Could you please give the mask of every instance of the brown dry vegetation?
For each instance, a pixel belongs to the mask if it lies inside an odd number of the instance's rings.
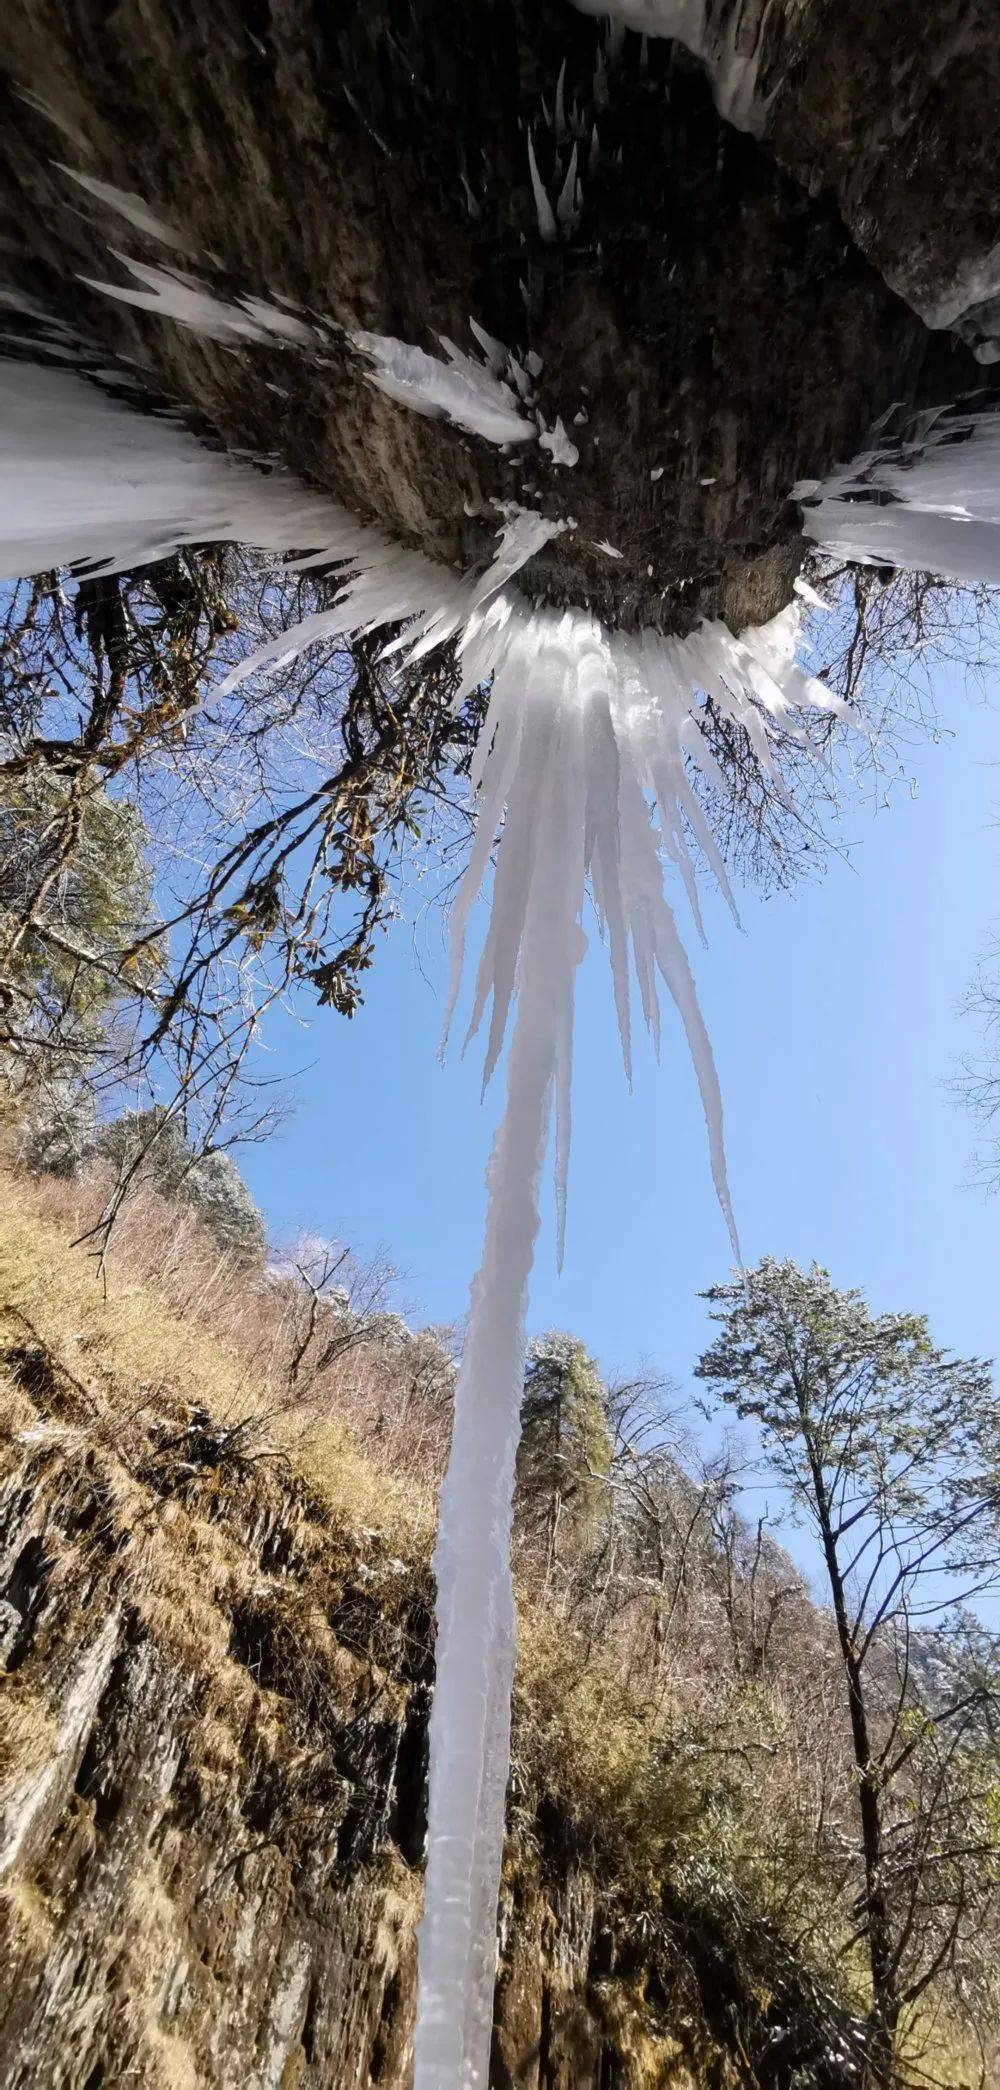
[[[387,1647],[428,1606],[434,1491],[446,1444],[450,1387],[438,1338],[352,1340],[334,1353],[303,1283],[223,1254],[192,1214],[142,1190],[121,1215],[101,1284],[84,1247],[70,1245],[94,1217],[106,1186],[93,1174],[68,1182],[5,1173],[1,1180],[0,1316],[4,1458],[51,1492],[98,1491],[109,1527],[130,1537],[107,1571],[158,1647],[200,1676],[199,1745],[220,1779],[249,1743],[263,1762],[292,1764],[284,1711],[232,1654],[233,1621],[247,1605],[298,1697],[355,1702],[371,1685],[328,1622],[330,1583],[357,1572],[358,1546]],[[724,1911],[727,1925],[753,1922],[851,2011],[865,2008],[863,1961],[848,1939],[857,1856],[852,1830],[846,1733],[827,1631],[786,1560],[733,1521],[725,1485],[691,1482],[677,1466],[661,1510],[663,1574],[653,1577],[613,1488],[599,1529],[557,1561],[519,1529],[520,1661],[516,1706],[510,1892],[551,1819],[634,1906],[663,1909],[663,1896]],[[6,1690],[2,1742],[8,1783],[22,1784],[44,1758],[50,1714],[26,1674]],[[280,1499],[305,1563],[294,1594],[259,1588],[241,1530],[265,1526]],[[213,1437],[215,1470],[160,1488],[157,1465],[205,1430]],[[914,2079],[976,2084],[973,2061],[931,2062],[925,2023]],[[386,1661],[376,1683],[388,1710],[396,1688]],[[35,1380],[48,1377],[41,1422]],[[378,1273],[357,1278],[371,1297]]]

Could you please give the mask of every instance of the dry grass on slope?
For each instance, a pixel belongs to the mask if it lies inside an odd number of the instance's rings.
[[[296,1344],[288,1287],[219,1249],[195,1218],[150,1191],[135,1198],[117,1232],[102,1280],[85,1244],[73,1245],[100,1206],[100,1182],[67,1183],[5,1171],[0,1176],[0,1306],[8,1342],[39,1340],[78,1387],[94,1429],[124,1449],[131,1435],[141,1442],[151,1418],[178,1402],[198,1405],[256,1454],[281,1451],[336,1514],[359,1526],[376,1527],[400,1550],[426,1560],[433,1530],[433,1468],[419,1479],[361,1452],[352,1419],[373,1403],[373,1381],[380,1378],[382,1404],[393,1402],[384,1364],[363,1350],[348,1351],[331,1370],[296,1389],[288,1386],[288,1359]]]
[[[261,1271],[237,1269],[190,1218],[150,1192],[137,1197],[116,1237],[102,1285],[85,1246],[71,1245],[92,1214],[96,1187],[5,1173],[0,1221],[0,1417],[6,1462],[61,1462],[67,1487],[83,1452],[96,1469],[114,1519],[134,1529],[129,1578],[154,1637],[224,1679],[230,1615],[244,1593],[248,1567],[239,1530],[227,1529],[226,1471],[244,1474],[231,1508],[241,1521],[250,1471],[255,1492],[306,1486],[324,1507],[329,1549],[360,1541],[368,1554],[405,1563],[409,1579],[427,1576],[440,1448],[429,1443],[434,1417],[412,1400],[399,1360],[354,1349],[301,1400],[288,1388],[288,1296]],[[623,1686],[618,1651],[585,1646],[569,1621],[550,1614],[553,1592],[521,1590],[521,1650],[516,1715],[520,1786],[529,1812],[544,1793],[574,1822],[582,1844],[614,1844],[625,1872],[648,1883],[671,1842],[699,1811],[686,1775],[665,1779],[659,1757],[663,1719]],[[151,1438],[190,1427],[195,1412],[229,1437],[232,1457],[219,1468],[219,1503],[206,1520],[206,1487],[159,1502],[148,1486]],[[24,1382],[41,1353],[56,1367],[45,1423]],[[411,1434],[394,1429],[394,1408],[410,1403]],[[320,1663],[333,1653],[302,1642],[303,1658]],[[302,1640],[305,1618],[288,1624]]]
[[[188,1216],[149,1192],[136,1198],[118,1232],[103,1286],[85,1247],[70,1245],[92,1214],[99,1186],[6,1175],[0,1230],[0,1345],[10,1358],[39,1344],[57,1366],[63,1444],[8,1370],[0,1398],[9,1458],[47,1450],[71,1464],[83,1446],[100,1464],[107,1498],[134,1521],[133,1577],[141,1564],[145,1615],[158,1634],[181,1646],[203,1645],[205,1668],[224,1659],[229,1613],[247,1573],[241,1543],[227,1528],[226,1466],[219,1466],[222,1497],[206,1522],[204,1481],[189,1511],[181,1496],[159,1503],[143,1484],[141,1504],[129,1500],[149,1464],[151,1434],[188,1427],[196,1410],[229,1438],[229,1469],[255,1474],[255,1489],[308,1487],[322,1504],[333,1550],[338,1532],[426,1577],[432,1539],[440,1419],[433,1405],[414,1399],[400,1359],[354,1348],[311,1384],[307,1400],[288,1384],[289,1294],[263,1271],[236,1267]],[[522,1551],[515,1782],[526,1819],[546,1797],[573,1826],[581,1848],[600,1849],[622,1880],[645,1892],[664,1865],[679,1866],[692,1851],[743,1875],[756,1894],[762,1876],[756,1848],[762,1786],[770,1786],[769,1869],[787,1875],[787,1841],[798,1799],[779,1789],[778,1748],[788,1721],[778,1704],[754,1704],[754,1753],[742,1751],[745,1691],[727,1693],[719,1664],[708,1679],[712,1704],[705,1708],[706,1619],[693,1613],[688,1637],[654,1680],[643,1666],[645,1615],[618,1617],[600,1632],[575,1584],[565,1591],[536,1576]]]

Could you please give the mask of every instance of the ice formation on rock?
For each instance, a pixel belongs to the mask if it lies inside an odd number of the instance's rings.
[[[579,459],[579,449],[567,434],[561,417],[557,417],[553,428],[550,432],[543,429],[539,437],[540,447],[548,452],[554,464],[570,467],[575,466]]]
[[[342,563],[346,577],[336,602],[249,656],[221,688],[320,639],[407,622],[386,650],[412,662],[446,638],[456,638],[463,670],[456,700],[493,678],[476,764],[480,814],[472,858],[455,907],[449,1021],[460,985],[469,917],[502,822],[489,923],[476,977],[470,1033],[489,1015],[485,1079],[494,1071],[513,1015],[505,1109],[491,1159],[485,1249],[475,1284],[435,1558],[439,1592],[438,1677],[432,1716],[430,1826],[426,1911],[421,1929],[416,2090],[464,2090],[487,2082],[514,1642],[509,1536],[529,1279],[538,1225],[538,1189],[553,1115],[560,1253],[565,1220],[574,993],[588,881],[607,946],[625,1069],[631,1069],[631,975],[646,1024],[659,1044],[659,982],[676,1005],[691,1052],[706,1118],[712,1173],[735,1251],[736,1239],[726,1180],[719,1087],[686,956],[663,888],[666,861],[677,867],[697,920],[698,900],[688,837],[692,835],[728,896],[725,869],[691,776],[695,768],[722,794],[727,788],[698,720],[705,699],[744,733],[772,777],[769,728],[795,733],[798,707],[837,703],[794,662],[799,606],[739,638],[714,623],[683,639],[609,631],[585,611],[533,608],[512,586],[517,571],[563,524],[513,506],[505,510],[498,554],[485,574],[460,576],[402,548],[281,472],[266,473],[202,447],[168,416],[135,415],[69,370],[0,364],[0,467],[8,497],[0,532],[0,572],[12,577],[83,560],[111,570],[159,558],[181,543],[236,540],[295,556],[298,565]]]
[[[706,67],[718,113],[735,127],[757,135],[763,128],[767,108],[757,89],[763,36],[772,0],[766,0],[762,10],[754,8],[749,24],[744,22],[745,0],[573,0],[580,12],[610,18],[612,22],[647,36],[675,40]]]
[[[455,632],[545,542],[569,525],[515,508],[508,515],[497,560],[482,576],[460,576],[367,525],[282,470],[262,470],[204,447],[168,414],[136,414],[75,371],[0,360],[0,469],[6,500],[0,514],[0,575],[10,578],[84,560],[110,572],[149,563],[188,543],[237,542],[284,555],[294,551],[301,566],[344,563],[356,571],[334,611],[304,622],[300,640],[281,639],[264,653],[295,651],[296,644],[350,629],[374,628],[393,619],[424,619],[417,636],[432,631],[431,645]]]
[[[115,185],[75,169],[63,162],[53,161],[54,165],[71,181],[97,201],[121,217],[135,229],[169,247],[187,252],[187,242],[164,218],[152,211],[142,198],[133,192],[123,191]]]
[[[116,301],[172,319],[212,339],[226,343],[235,340],[265,343],[272,341],[312,347],[321,337],[316,327],[275,303],[252,295],[228,300],[209,291],[196,275],[177,266],[146,264],[112,247],[111,253],[143,287],[139,289],[83,276],[86,286]]]
[[[84,276],[87,287],[116,301],[160,315],[216,341],[282,345],[321,351],[334,336],[347,340],[366,362],[369,382],[399,405],[430,418],[442,418],[496,446],[537,440],[536,424],[521,412],[520,400],[532,390],[526,370],[513,355],[470,320],[470,324],[486,355],[482,362],[440,335],[443,358],[390,336],[301,317],[288,303],[250,294],[221,296],[193,273],[178,266],[145,263],[113,247],[109,250],[141,287]],[[66,173],[115,210],[164,239],[169,233],[139,200],[66,169]]]
[[[965,583],[1000,584],[1000,410],[965,411],[960,407],[933,409],[915,418],[896,439],[882,433],[869,449],[822,481],[799,482],[792,495],[802,503],[804,531],[821,549],[840,559],[935,573]]]
[[[521,413],[516,394],[490,364],[476,361],[446,337],[440,337],[446,360],[434,357],[423,350],[388,337],[359,330],[350,335],[355,346],[374,361],[369,381],[398,403],[430,417],[443,417],[492,443],[523,442],[536,439],[535,425]],[[493,349],[501,347],[486,336]]]

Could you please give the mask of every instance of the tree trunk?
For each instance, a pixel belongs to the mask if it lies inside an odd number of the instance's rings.
[[[869,2028],[868,2090],[892,2090],[894,2048],[900,2010],[892,1936],[891,1919],[883,1881],[883,1822],[878,1772],[873,1757],[862,1671],[851,1635],[846,1597],[834,1533],[830,1504],[819,1459],[810,1446],[809,1457],[813,1488],[847,1687],[854,1757],[858,1778],[858,1797],[865,1880],[865,1909],[872,1994]]]

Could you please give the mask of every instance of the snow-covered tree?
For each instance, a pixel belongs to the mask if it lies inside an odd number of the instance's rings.
[[[191,1205],[221,1244],[247,1255],[258,1255],[264,1247],[265,1231],[262,1216],[230,1153],[218,1150],[200,1153],[189,1144],[179,1123],[159,1107],[126,1113],[102,1128],[93,1151],[113,1164],[119,1174],[133,1185],[144,1184],[179,1203]]]

